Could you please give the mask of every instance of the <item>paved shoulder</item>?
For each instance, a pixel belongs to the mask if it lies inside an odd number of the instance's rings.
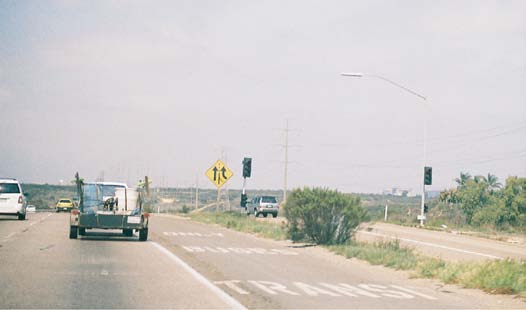
[[[155,238],[200,273],[248,308],[307,308],[311,309],[350,308],[364,309],[369,308],[427,309],[444,308],[468,309],[473,308],[524,308],[525,303],[514,300],[509,296],[492,296],[476,290],[466,290],[451,286],[445,286],[435,281],[409,278],[408,274],[354,260],[350,260],[333,254],[319,247],[306,247],[284,242],[269,240],[211,225],[207,225],[191,221],[165,217],[153,217],[152,226]]]

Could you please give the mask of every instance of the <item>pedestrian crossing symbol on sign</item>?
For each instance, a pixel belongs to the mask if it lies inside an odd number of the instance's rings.
[[[211,168],[206,171],[206,176],[216,185],[218,189],[222,187],[233,175],[233,172],[220,160],[218,160]]]

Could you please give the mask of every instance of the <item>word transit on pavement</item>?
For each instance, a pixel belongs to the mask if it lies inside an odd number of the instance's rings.
[[[205,174],[210,180],[217,187],[218,191],[217,198],[216,211],[217,213],[219,209],[220,199],[220,191],[222,186],[233,176],[233,172],[220,160],[217,160],[206,172]]]

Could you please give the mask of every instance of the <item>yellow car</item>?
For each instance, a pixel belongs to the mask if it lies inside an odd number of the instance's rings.
[[[75,207],[73,201],[70,199],[66,198],[63,198],[59,199],[56,205],[56,212],[65,211],[70,211]]]

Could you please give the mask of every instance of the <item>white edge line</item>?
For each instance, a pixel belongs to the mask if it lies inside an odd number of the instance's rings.
[[[360,233],[363,233],[378,236],[391,238],[414,243],[419,244],[425,245],[433,247],[441,248],[453,251],[461,252],[463,253],[481,256],[496,259],[503,259],[502,257],[481,253],[450,247],[431,243],[420,241],[404,238],[400,238],[392,236],[377,233],[364,231],[360,231]]]
[[[148,242],[151,244],[164,254],[174,261],[182,267],[201,283],[207,287],[213,292],[222,300],[228,304],[232,309],[246,309],[246,307],[241,304],[236,300],[232,297],[220,289],[201,274],[194,269],[173,253],[164,247],[159,244],[155,242]]]

